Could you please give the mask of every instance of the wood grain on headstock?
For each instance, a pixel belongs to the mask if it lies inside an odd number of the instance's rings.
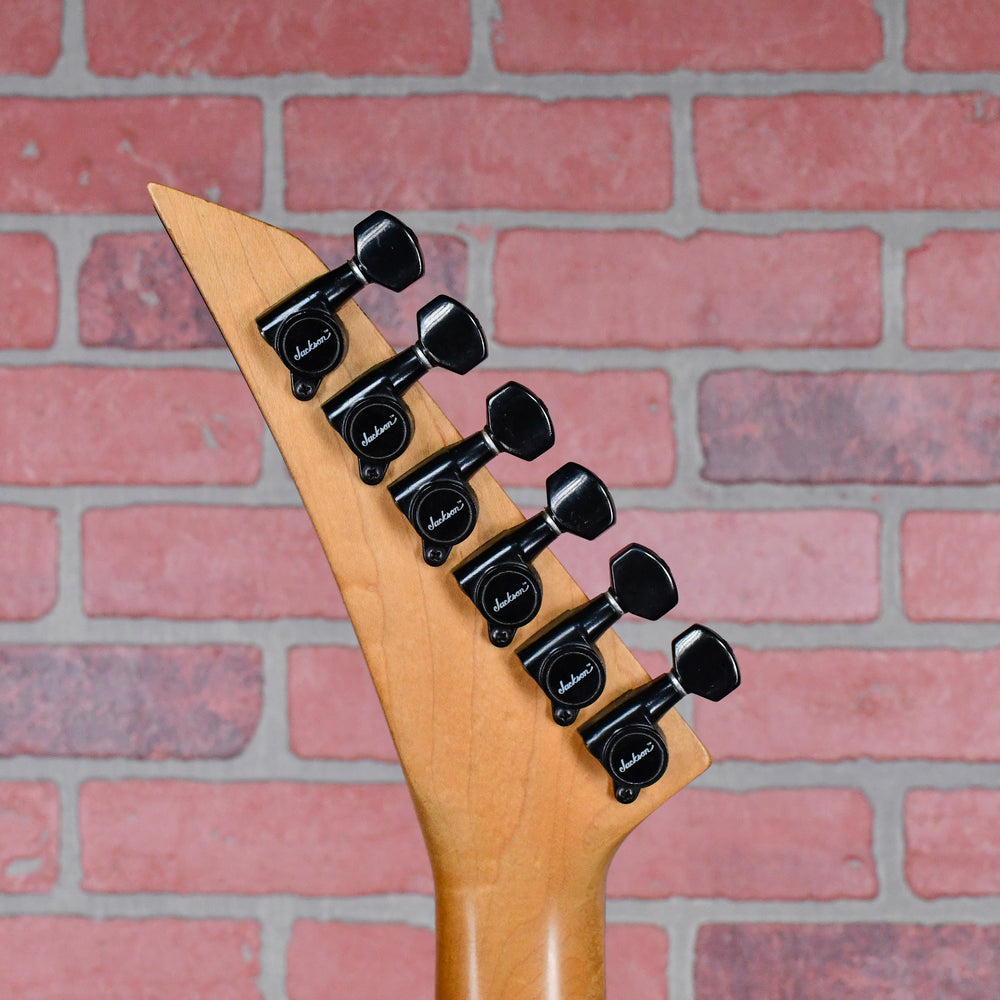
[[[257,314],[327,269],[309,248],[287,232],[167,187],[149,185],[155,208],[222,331],[290,469],[336,577],[377,689],[417,811],[431,860],[436,886],[439,1000],[598,1000],[604,996],[604,886],[607,867],[618,844],[639,821],[708,766],[708,753],[674,710],[661,722],[671,753],[668,774],[627,807],[613,799],[607,774],[587,752],[575,729],[554,725],[547,700],[512,653],[489,644],[485,622],[459,589],[450,571],[463,557],[523,517],[486,468],[471,479],[481,507],[477,528],[440,569],[423,563],[418,539],[384,488],[362,485],[354,456],[325,420],[320,405],[356,375],[395,353],[355,303],[340,311],[349,335],[347,358],[325,381],[316,399],[304,404],[291,396],[288,372],[255,328]],[[461,436],[419,384],[405,395],[416,422],[413,443],[391,468],[386,482]],[[535,562],[544,583],[544,602],[536,622],[519,632],[518,641],[563,611],[581,603],[586,597],[550,551]],[[609,672],[606,694],[580,718],[649,677],[612,631],[599,641]],[[539,484],[550,470],[542,458],[539,462]]]

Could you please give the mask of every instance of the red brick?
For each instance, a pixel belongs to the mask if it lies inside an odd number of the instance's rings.
[[[846,1000],[910,1000],[947,997],[951,1000],[980,1000],[1000,993],[1000,927],[961,925],[926,926],[861,922],[829,925],[779,924],[710,924],[699,928],[696,945],[695,994],[697,1000],[737,996],[742,1000],[796,1000],[807,997]]]
[[[598,212],[666,209],[671,203],[670,105],[662,98],[560,100],[551,102],[511,96],[453,94],[396,98],[366,97],[292,99],[285,105],[286,206],[293,211],[354,210],[377,204],[390,210],[498,208]]]
[[[966,72],[1000,70],[1000,12],[991,0],[907,0],[907,30],[904,58],[905,64],[909,69]]]
[[[994,401],[1000,393],[1000,372],[894,374],[890,372],[778,373],[761,370],[739,370],[707,374],[699,386],[699,431],[706,459],[701,475],[710,480],[727,483],[761,481],[795,483],[861,482],[894,484],[991,483],[1000,479],[1000,455],[996,448],[997,417]]]
[[[696,5],[679,0],[651,4],[636,0],[621,0],[613,5],[596,0],[555,0],[541,5],[528,0],[499,0],[499,19],[493,23],[493,46],[498,68],[509,72],[534,73],[575,71],[608,73],[623,72],[659,73],[679,69],[730,71],[848,70],[869,68],[882,58],[882,25],[870,2],[844,4],[835,0],[793,0],[778,4],[765,0],[745,0],[736,7],[726,0],[706,0]]]
[[[0,300],[3,304],[3,311],[0,317],[0,349],[38,349],[52,346],[55,340],[58,318],[58,284],[55,249],[44,235],[31,233],[0,233]]]
[[[45,893],[54,888],[59,872],[59,791],[54,784],[47,782],[8,782],[0,782],[0,893]],[[0,965],[0,984],[3,984],[3,967],[8,963],[6,958]],[[0,954],[7,951],[0,945]]]
[[[915,621],[995,621],[1000,619],[1000,513],[982,512],[916,511],[904,516],[901,532],[902,588],[904,609],[908,618]]]
[[[80,793],[83,888],[96,892],[247,893],[289,893],[308,896],[431,892],[430,868],[406,785],[328,785],[278,782],[214,784],[192,782],[131,780],[115,782],[88,781]]]
[[[432,372],[422,381],[464,436],[485,426],[485,396],[511,379],[526,385],[546,403],[554,424],[556,444],[532,464],[502,454],[489,464],[490,471],[506,486],[531,485],[541,487],[550,472],[568,460],[581,461],[613,486],[664,486],[672,481],[675,468],[675,444],[669,378],[663,371],[609,370],[577,373],[548,370],[476,370],[459,379],[450,373]]]
[[[22,754],[101,757],[120,756],[146,759],[216,757],[232,757],[244,749],[253,735],[261,713],[263,679],[260,651],[247,646],[159,647],[95,646],[0,646],[0,754],[7,756]]]
[[[0,966],[0,992],[7,996],[33,1000],[82,1000],[93,996],[108,1000],[135,1000],[140,997],[161,1000],[188,1000],[195,997],[211,997],[220,1000],[263,1000],[255,979],[259,975],[260,929],[256,921],[197,920],[162,918],[132,920],[120,919],[91,920],[82,917],[19,916],[0,920],[0,952],[5,956]]]
[[[87,511],[83,518],[84,605],[87,615],[204,619],[227,618],[241,620],[286,617],[345,617],[346,611],[307,514],[300,508],[257,508],[151,505]]]
[[[433,931],[399,924],[366,924],[324,923],[308,920],[294,922],[287,958],[286,992],[289,1000],[325,1000],[332,997],[363,997],[367,1000],[398,1000],[402,998],[429,997],[435,993],[435,944]]]
[[[338,647],[300,647],[290,651],[288,658],[288,707],[291,750],[299,756],[340,759],[369,759],[398,762],[398,757],[364,658],[360,650]]]
[[[39,213],[137,213],[148,215],[151,208],[146,186],[149,181],[161,182],[243,211],[259,207],[262,190],[262,127],[260,102],[255,99],[234,97],[72,99],[0,98],[0,211]]]
[[[390,343],[398,349],[410,346],[417,339],[416,312],[436,294],[444,293],[464,302],[467,288],[467,254],[464,242],[456,237],[419,233],[419,239],[425,265],[424,277],[397,295],[378,288],[360,293],[356,300]],[[354,253],[353,239],[345,237],[327,237],[304,233],[301,238],[331,267],[339,266]]]
[[[869,95],[799,94],[764,98],[699,98],[695,103],[694,139],[702,205],[717,211],[947,209],[980,209],[1000,207],[1000,130],[991,126],[1000,114],[1000,98],[982,94],[927,96],[892,94]]]
[[[56,602],[58,586],[58,558],[59,532],[56,511],[14,506],[0,506],[0,620],[30,620],[40,618],[52,609]]]
[[[209,74],[226,77],[315,72],[337,77],[367,75],[458,75],[466,70],[470,53],[469,7],[457,0],[411,0],[360,5],[348,11],[337,11],[321,0],[271,8],[263,17],[257,5],[247,0],[215,0],[210,5],[198,0],[180,0],[164,7],[139,0],[88,0],[86,28],[90,70],[100,75],[133,77],[148,73],[163,75]]]
[[[45,76],[52,70],[60,53],[61,43],[62,0],[4,0],[0,15],[0,73]]]
[[[657,811],[632,832],[614,859],[609,876],[609,893],[614,896],[653,899],[672,896],[740,899],[831,900],[845,898],[873,898],[878,890],[872,850],[872,809],[862,792],[850,789],[801,789],[795,788],[738,793],[690,789]]]
[[[352,924],[299,920],[294,923],[287,958],[286,990],[289,1000],[325,1000],[331,996],[364,997],[368,1000],[398,1000],[402,997],[430,996],[434,992],[435,946],[433,931],[397,924]],[[638,995],[649,1000],[666,1000],[667,935],[658,928],[640,925],[610,925],[607,929],[607,993],[609,1000],[634,1000]],[[405,955],[407,960],[386,962],[387,955]]]
[[[1,482],[28,485],[62,485],[79,483],[238,484],[254,483],[260,475],[262,420],[240,374],[196,369],[126,369],[57,366],[42,368],[0,368],[0,437],[5,443],[0,455]]]
[[[95,240],[81,270],[78,285],[80,340],[84,345],[148,349],[225,348],[224,340],[169,238],[162,233],[101,234]]]
[[[867,511],[810,509],[759,511],[689,511],[619,510],[618,524],[591,543],[563,536],[555,541],[553,551],[588,594],[597,594],[608,588],[608,558],[633,540],[649,546],[667,560],[679,585],[680,599],[675,615],[681,620],[824,622],[833,621],[869,621],[879,616],[879,515]]]
[[[953,790],[918,789],[908,792],[905,802],[904,815],[906,847],[906,878],[915,893],[924,898],[991,895],[1000,894],[1000,845],[997,840],[996,832],[1000,817],[1000,793],[994,789],[968,788]]]
[[[635,1000],[640,997],[644,1000],[667,1000],[667,984],[668,939],[665,932],[656,927],[641,925],[608,925],[606,929],[606,956],[607,1000]]]
[[[717,759],[772,761],[805,759],[831,761],[867,758],[877,760],[914,759],[1000,761],[1000,681],[995,652],[962,652],[946,649],[851,650],[845,649],[738,651],[737,656],[746,682],[734,697],[735,712],[695,699],[695,729]],[[659,673],[670,668],[661,655],[657,667]]]
[[[715,346],[742,349],[767,348],[862,347],[875,345],[881,337],[880,239],[869,230],[816,233],[788,232],[775,236],[749,236],[705,231],[682,241],[656,232],[628,231],[593,232],[516,230],[499,234],[495,266],[497,342],[519,346],[552,346],[576,348],[642,347],[656,350],[693,346]]]
[[[1000,294],[994,279],[1000,268],[1000,234],[984,232],[939,232],[931,236],[918,248],[908,252],[906,260],[905,294],[906,298],[906,342],[909,347],[920,349],[1000,349],[1000,332],[995,321],[1000,306]]]

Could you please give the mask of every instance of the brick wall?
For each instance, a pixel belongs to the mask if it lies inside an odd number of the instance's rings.
[[[609,887],[609,997],[669,1000],[986,997],[999,994],[1000,792],[1000,446],[1000,10],[984,0],[545,0],[384,0],[373,4],[2,0],[0,33],[0,994],[42,1000],[77,996],[297,1000],[431,996],[433,953],[430,871],[384,724],[340,602],[297,496],[215,329],[152,213],[143,184],[157,179],[304,233],[330,263],[342,259],[353,222],[377,205],[400,212],[424,238],[430,276],[398,300],[372,291],[362,300],[397,345],[411,340],[414,308],[440,290],[467,301],[489,330],[492,372],[450,381],[442,400],[463,430],[479,426],[483,394],[510,371],[523,372],[554,409],[560,460],[581,458],[613,483],[622,513],[614,534],[559,554],[590,593],[606,587],[606,555],[635,537],[660,550],[676,571],[682,603],[669,621],[620,629],[651,671],[663,670],[670,637],[694,617],[718,626],[739,646],[746,685],[728,704],[687,708],[718,761],[711,772],[635,831],[613,865]],[[538,507],[540,472],[510,467],[504,479],[525,509]]]

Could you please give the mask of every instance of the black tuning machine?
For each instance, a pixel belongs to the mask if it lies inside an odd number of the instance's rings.
[[[634,801],[642,789],[656,782],[666,771],[669,758],[666,742],[656,722],[683,697],[691,693],[717,703],[740,685],[740,673],[731,647],[716,633],[702,625],[694,625],[676,637],[672,645],[674,670],[622,696],[581,726],[579,731],[590,753],[600,761],[612,778],[614,795],[622,804]]]
[[[634,543],[617,552],[610,560],[611,589],[577,609],[567,612],[517,650],[517,656],[551,701],[554,720],[562,726],[572,725],[581,709],[595,702],[604,690],[606,679],[605,663],[595,645],[600,636],[627,612],[649,620],[659,619],[677,605],[678,595],[674,580],[667,564],[656,554],[644,546]]]
[[[335,312],[367,284],[374,283],[399,293],[423,274],[423,261],[416,235],[398,219],[383,211],[376,211],[354,228],[355,255],[342,265],[318,277],[284,299],[256,319],[259,330],[290,371],[293,394],[300,400],[309,400],[315,395],[323,378],[340,364],[346,348],[346,329]]]
[[[590,540],[595,538],[616,522],[615,507],[608,489],[598,477],[578,464],[569,462],[551,474],[546,481],[547,507],[520,525],[505,532],[473,553],[453,571],[460,586],[487,621],[491,644],[501,647],[511,644],[517,628],[530,622],[539,611],[542,599],[541,579],[530,563],[559,535],[565,532]]]
[[[389,487],[393,499],[422,539],[424,561],[438,567],[445,562],[453,546],[467,538],[474,528],[478,515],[478,503],[468,481],[473,474],[502,451],[527,461],[534,460],[554,444],[554,433],[550,416],[543,402],[522,384],[511,381],[493,392],[486,401],[487,425],[483,430],[434,454]]]
[[[361,479],[371,486],[381,482],[391,462],[405,451],[412,437],[413,425],[410,411],[401,398],[403,393],[433,367],[440,367],[458,374],[465,374],[485,359],[487,352],[486,340],[478,320],[465,306],[442,294],[423,306],[417,313],[418,339],[416,344],[365,372],[322,406],[324,414],[358,458]]]

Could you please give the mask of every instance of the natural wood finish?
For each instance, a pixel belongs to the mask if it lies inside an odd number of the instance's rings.
[[[327,378],[315,400],[302,404],[290,394],[288,373],[254,326],[255,316],[326,268],[304,244],[286,232],[170,188],[149,185],[156,209],[218,323],[285,458],[329,560],[371,671],[413,798],[431,859],[436,889],[438,949],[437,1000],[596,1000],[604,997],[604,886],[607,867],[619,843],[636,824],[710,764],[706,750],[674,710],[661,723],[671,751],[669,773],[627,807],[612,799],[609,777],[588,754],[576,731],[553,724],[546,699],[509,649],[496,649],[487,640],[485,622],[459,589],[450,571],[461,558],[523,517],[486,469],[472,479],[481,507],[477,528],[440,569],[422,563],[418,539],[383,488],[360,484],[356,459],[326,422],[319,405],[359,373],[395,353],[353,302],[341,312],[350,336],[345,363]],[[417,427],[411,447],[390,469],[387,482],[434,451],[462,437],[418,384],[406,396]],[[536,628],[586,597],[550,552],[535,562],[544,583],[544,601]],[[649,677],[612,631],[599,643],[608,665],[608,685],[602,704]],[[550,471],[540,460],[539,481]],[[514,642],[531,636],[529,625]]]

